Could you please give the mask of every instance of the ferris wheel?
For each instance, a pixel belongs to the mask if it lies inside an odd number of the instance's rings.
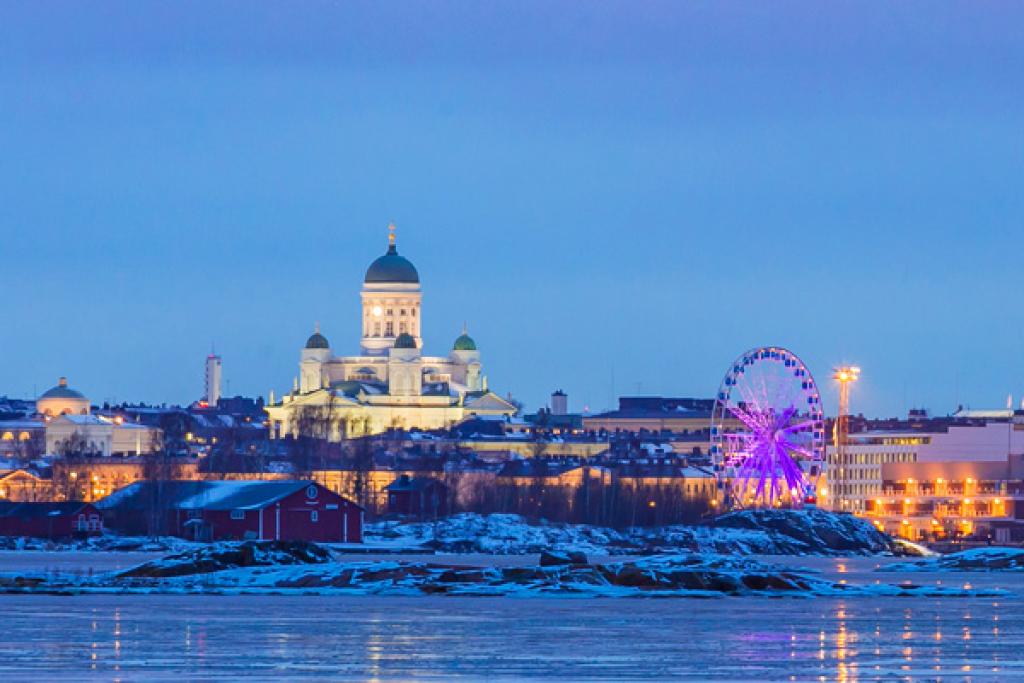
[[[825,453],[824,422],[819,391],[807,366],[792,351],[779,347],[760,347],[744,353],[731,365],[718,391],[711,421],[711,454],[715,469],[732,505],[781,504],[786,496],[793,505],[816,502],[817,479],[821,476]]]

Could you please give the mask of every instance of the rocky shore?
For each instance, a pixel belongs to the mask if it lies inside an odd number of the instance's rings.
[[[550,549],[608,555],[643,555],[688,552],[751,555],[844,555],[903,554],[903,548],[867,521],[853,516],[812,509],[798,510],[755,510],[727,513],[701,525],[676,525],[648,528],[638,527],[621,531],[598,526],[531,522],[517,515],[462,513],[433,522],[380,522],[366,526],[365,538],[370,543],[398,543],[420,546],[445,553],[534,554]]]
[[[90,594],[95,593],[207,594],[420,595],[537,597],[721,597],[745,595],[780,597],[846,596],[959,596],[1004,595],[1004,591],[903,584],[854,585],[825,579],[803,570],[786,568],[738,556],[694,553],[667,554],[626,561],[591,563],[581,552],[544,552],[536,566],[470,566],[447,563],[387,561],[337,562],[326,548],[307,543],[247,542],[217,544],[176,554],[125,570],[86,576],[56,573],[0,575],[0,593]]]

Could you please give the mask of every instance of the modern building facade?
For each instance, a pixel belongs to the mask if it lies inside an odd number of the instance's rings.
[[[1009,455],[1024,453],[1024,416],[1008,419],[942,418],[929,419],[916,417],[898,424],[887,425],[849,434],[845,450],[846,462],[839,462],[834,445],[828,445],[825,496],[819,491],[821,504],[835,510],[864,514],[871,508],[873,502],[882,492],[885,466],[919,463],[968,462],[1005,462]]]
[[[1013,455],[996,460],[939,461],[890,463],[882,465],[882,484],[876,497],[867,502],[867,514],[882,531],[913,540],[934,541],[973,539],[1002,543],[1024,540],[1024,456]]]

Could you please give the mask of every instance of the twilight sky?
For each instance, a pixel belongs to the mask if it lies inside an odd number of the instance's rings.
[[[386,249],[386,223],[397,222],[399,250],[418,266],[424,287],[425,352],[446,354],[465,319],[480,348],[491,387],[538,407],[556,387],[568,391],[572,410],[607,408],[617,394],[712,396],[732,359],[753,345],[782,344],[800,354],[816,374],[830,411],[836,402],[829,369],[844,360],[863,367],[853,410],[886,417],[920,405],[944,415],[958,404],[997,408],[1024,395],[1024,329],[1020,301],[1024,239],[1024,4],[1006,2],[920,3],[714,2],[428,2],[176,2],[4,3],[0,8],[0,257],[4,313],[0,336],[0,395],[32,396],[65,375],[95,401],[186,402],[201,396],[203,359],[213,341],[223,357],[229,393],[262,394],[290,389],[301,346],[318,319],[337,354],[358,352],[358,292],[367,264]]]

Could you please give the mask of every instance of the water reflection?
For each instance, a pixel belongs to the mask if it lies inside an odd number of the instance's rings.
[[[539,600],[418,598],[97,596],[78,598],[11,596],[1,598],[7,638],[0,645],[0,680],[29,678],[75,680],[84,677],[136,680],[158,672],[163,678],[230,680],[247,677],[382,680],[460,677],[504,679],[540,678],[551,679],[778,680],[860,681],[864,680],[1015,679],[1024,677],[1024,601],[1016,598],[997,602],[974,599],[825,599],[803,600],[735,599],[707,600]]]

